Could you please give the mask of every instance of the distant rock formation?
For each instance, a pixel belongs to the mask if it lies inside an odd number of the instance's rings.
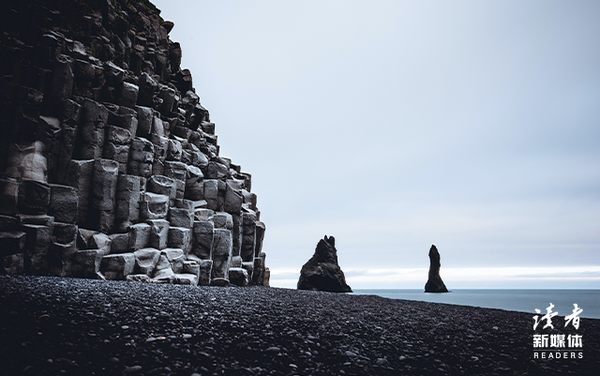
[[[425,286],[425,292],[448,292],[447,288],[441,278],[439,273],[441,265],[440,260],[440,255],[435,245],[432,245],[429,252],[430,264],[429,275],[428,280]]]
[[[325,236],[317,245],[314,255],[303,265],[297,287],[300,290],[310,290],[336,292],[352,292],[351,288],[346,283],[344,274],[338,264],[337,251],[335,247],[335,239],[333,236],[329,237]]]
[[[190,71],[181,67],[182,47],[168,37],[174,23],[161,19],[159,10],[147,0],[63,0],[45,1],[2,0],[0,4],[0,15],[3,31],[0,35],[0,239],[0,274],[33,274],[201,285],[269,285],[269,273],[262,248],[266,226],[260,219],[256,194],[251,191],[251,175],[221,155],[214,124],[194,88]]]

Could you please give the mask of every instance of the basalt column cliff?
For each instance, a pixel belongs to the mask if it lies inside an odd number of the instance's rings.
[[[146,0],[3,0],[0,7],[2,29],[0,53],[0,272],[11,274],[34,274],[208,285],[268,285],[269,273],[262,248],[265,229],[256,206],[257,198],[251,191],[251,176],[227,158],[220,156],[215,128],[193,87],[190,70],[180,68],[182,52],[179,44],[167,37],[174,24],[161,18],[157,9]]]

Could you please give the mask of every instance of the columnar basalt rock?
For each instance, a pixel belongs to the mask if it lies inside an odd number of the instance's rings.
[[[0,34],[0,217],[0,273],[17,274],[24,273],[195,285],[269,285],[269,273],[262,250],[265,226],[261,221],[255,194],[251,192],[251,176],[228,158],[220,156],[215,127],[193,86],[191,71],[181,68],[182,47],[168,38],[174,23],[162,20],[157,9],[147,1],[98,0],[41,2],[36,0],[5,0],[0,5],[4,33]]]
[[[441,278],[440,273],[440,269],[441,265],[440,260],[440,255],[435,245],[432,245],[429,252],[430,263],[430,267],[428,275],[428,280],[425,286],[425,292],[430,292],[439,293],[448,292],[447,288]]]

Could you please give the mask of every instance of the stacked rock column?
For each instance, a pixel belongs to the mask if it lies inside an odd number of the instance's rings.
[[[191,72],[180,69],[181,47],[167,36],[173,24],[163,22],[157,11],[136,2],[92,1],[74,5],[60,0],[40,10],[39,24],[31,24],[17,1],[10,0],[2,4],[0,12],[15,15],[0,43],[3,60],[0,65],[0,131],[5,136],[0,143],[0,273],[17,274],[24,273],[201,285],[269,285],[262,247],[265,226],[261,221],[255,194],[251,192],[251,176],[220,154],[215,128],[192,85]]]

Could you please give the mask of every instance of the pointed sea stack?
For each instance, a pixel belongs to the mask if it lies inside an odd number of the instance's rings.
[[[317,245],[315,252],[311,259],[303,265],[297,287],[300,290],[326,291],[333,292],[352,292],[351,288],[346,283],[344,274],[338,264],[337,251],[335,247],[335,240],[333,236],[329,237],[325,236]]]
[[[435,245],[432,245],[429,252],[430,264],[429,275],[428,280],[425,286],[425,292],[433,292],[435,293],[448,292],[447,288],[441,278],[439,273],[441,264],[440,261],[440,255]]]

